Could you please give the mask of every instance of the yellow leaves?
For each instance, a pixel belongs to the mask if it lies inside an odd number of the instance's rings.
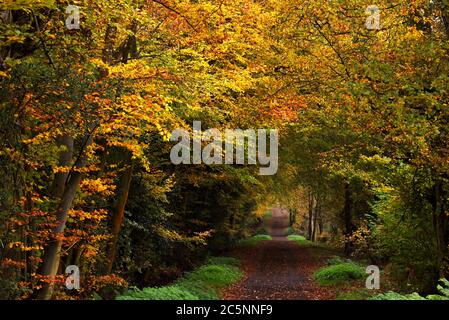
[[[51,131],[49,130],[38,133],[35,137],[27,139],[23,139],[22,142],[23,143],[27,145],[37,145],[45,143],[53,140],[54,138],[54,133]]]
[[[387,165],[391,163],[391,158],[382,156],[377,154],[376,155],[370,156],[360,155],[360,160],[363,162],[367,163],[371,163],[379,165]]]
[[[132,152],[133,158],[134,159],[142,159],[144,158],[143,145],[136,144],[138,143],[134,141],[125,142],[119,141],[109,141],[108,144],[109,146],[120,147],[124,148]]]
[[[19,247],[23,245],[23,242],[12,242],[8,244],[7,247],[10,248]]]
[[[203,232],[198,232],[194,234],[196,235],[190,236],[183,235],[178,232],[173,230],[169,230],[163,227],[158,227],[157,229],[157,233],[161,236],[167,239],[172,241],[189,242],[199,244],[207,244],[206,240],[212,235],[212,230],[208,230]]]
[[[53,172],[54,174],[61,173],[66,173],[70,172],[71,168],[72,167],[62,166],[57,166],[53,167]]]
[[[90,260],[94,258],[98,255],[99,251],[99,248],[95,246],[91,245],[84,245],[83,248],[84,249],[83,253],[83,257],[88,260]]]
[[[424,34],[422,30],[418,30],[415,26],[410,26],[412,27],[408,27],[406,34],[405,33],[402,39],[404,41],[408,43],[410,42],[417,41],[424,37]]]
[[[95,210],[88,212],[89,211],[77,210],[73,209],[69,211],[69,217],[70,217],[75,220],[81,221],[90,220],[94,222],[98,222],[103,220],[107,217],[108,213],[107,210],[101,209]]]
[[[99,194],[103,196],[108,196],[113,195],[113,191],[115,190],[115,186],[111,180],[98,178],[99,179],[86,179],[82,180],[80,184],[80,188],[81,190],[90,194]]]
[[[23,252],[26,252],[36,250],[43,250],[43,247],[39,245],[27,245],[23,242],[12,242],[7,245],[7,247],[11,249],[14,248],[18,249]]]
[[[163,139],[165,141],[169,141],[171,134],[171,132],[164,128],[158,123],[155,123],[157,129],[159,133]]]
[[[41,7],[54,8],[55,6],[55,1],[53,0],[2,0],[2,4],[1,2],[0,7],[3,10],[14,10],[31,9],[35,9]]]
[[[107,68],[111,77],[119,77],[125,79],[129,79],[136,78],[134,79],[149,78],[153,77],[158,73],[158,69],[150,66],[143,60],[135,60],[129,62],[126,64],[120,64],[112,66],[108,65],[105,65]]]

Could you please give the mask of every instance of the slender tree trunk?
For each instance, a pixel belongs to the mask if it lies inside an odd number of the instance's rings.
[[[51,299],[53,293],[55,276],[56,276],[58,270],[60,259],[60,253],[62,245],[62,238],[66,223],[69,211],[72,206],[75,195],[83,175],[79,170],[85,167],[87,160],[84,148],[91,144],[92,140],[92,136],[90,135],[85,138],[87,139],[79,157],[74,165],[74,169],[67,178],[60,202],[60,203],[56,211],[56,220],[57,226],[52,231],[52,239],[48,245],[44,249],[43,262],[38,273],[47,279],[37,296],[38,299],[46,300]]]
[[[323,223],[323,219],[322,210],[323,204],[325,200],[325,199],[324,195],[322,199],[321,198],[318,214],[318,219],[317,226],[319,231],[318,234],[320,236],[322,235],[324,227]]]
[[[312,239],[313,221],[313,216],[314,200],[313,193],[311,192],[309,192],[308,201],[308,239],[310,240],[314,240]]]
[[[130,186],[131,186],[132,170],[131,160],[130,158],[121,177],[119,183],[117,197],[118,197],[113,211],[112,220],[112,226],[111,230],[112,236],[107,252],[107,257],[106,270],[105,270],[107,274],[111,273],[115,259],[120,231],[123,222],[125,209],[128,198]]]
[[[321,202],[320,196],[317,196],[315,207],[313,211],[314,211],[313,218],[313,226],[312,237],[312,241],[317,241],[318,222],[319,210],[320,210]]]
[[[351,197],[350,186],[348,182],[346,185],[345,183],[344,202],[344,206],[342,214],[343,215],[344,225],[344,235],[347,236],[351,235],[353,226],[352,225],[351,203]],[[345,254],[349,255],[352,249],[352,248],[351,244],[347,241],[345,241]]]

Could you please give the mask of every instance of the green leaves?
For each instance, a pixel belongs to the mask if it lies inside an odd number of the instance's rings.
[[[54,8],[56,7],[55,0],[4,0],[0,6],[1,10],[24,10],[28,9],[47,8]]]

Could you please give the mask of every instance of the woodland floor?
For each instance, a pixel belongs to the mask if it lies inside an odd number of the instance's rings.
[[[293,241],[289,241],[286,236],[289,222],[288,214],[283,210],[275,208],[270,221],[270,234],[274,240],[261,242],[256,245],[240,247],[230,253],[241,260],[241,266],[245,277],[238,283],[226,289],[222,294],[223,298],[229,300],[266,300],[271,299],[294,300],[324,300],[335,299],[335,292],[334,288],[319,287],[313,280],[313,273],[326,263],[327,258],[336,253],[331,250],[325,248],[310,246],[303,246]]]

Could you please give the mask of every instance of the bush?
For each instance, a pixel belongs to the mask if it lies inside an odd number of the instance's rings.
[[[118,300],[213,300],[219,298],[219,291],[223,288],[237,281],[241,278],[242,274],[237,266],[239,262],[237,259],[225,257],[215,257],[209,259],[208,264],[204,265],[197,269],[187,274],[182,278],[176,281],[173,285],[156,288],[145,288],[141,290],[135,289],[128,292],[121,296],[117,297]]]
[[[313,275],[320,285],[330,285],[343,283],[354,280],[362,279],[366,277],[366,274],[364,268],[358,264],[353,262],[338,261],[334,257],[332,261],[332,259],[329,260],[334,264],[321,268]]]
[[[430,236],[433,232],[434,228],[432,216],[428,214],[430,205],[423,196],[418,195],[414,192],[410,193],[407,192],[400,196],[396,193],[381,193],[376,196],[380,199],[373,204],[373,213],[380,219],[370,225],[371,232],[370,241],[375,252],[376,259],[383,259],[391,265],[390,273],[392,278],[399,285],[398,290],[403,291],[411,290],[421,292],[431,291],[440,274],[440,270],[437,245],[434,237]],[[410,209],[413,214],[406,214]]]
[[[376,295],[369,300],[449,300],[449,281],[445,279],[440,279],[441,285],[439,284],[437,288],[440,294],[435,294],[424,297],[415,292],[410,294],[401,294],[396,292],[390,291],[386,293]]]

